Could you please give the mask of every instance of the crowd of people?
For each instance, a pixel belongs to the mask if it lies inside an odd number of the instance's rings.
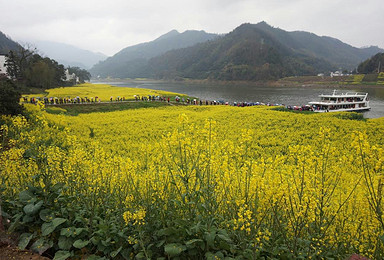
[[[214,100],[204,100],[195,98],[183,97],[176,96],[171,99],[171,97],[155,95],[139,96],[141,95],[134,95],[134,101],[138,102],[141,101],[147,102],[150,101],[155,101],[173,103],[178,103],[188,105],[224,105],[241,107],[256,106],[260,105],[271,106],[282,106],[279,104],[268,103],[254,102],[228,102],[221,100],[218,101]],[[86,104],[99,103],[104,102],[98,97],[82,97],[78,96],[73,98],[69,97],[23,97],[24,103],[28,103],[37,104],[38,101],[42,102],[46,105],[78,104]],[[115,99],[112,95],[108,102],[122,102],[133,101],[132,99],[128,99],[124,97],[117,96]]]
[[[54,105],[67,104],[71,104],[90,103],[101,102],[100,98],[98,97],[80,97],[78,96],[74,98],[68,97],[33,97],[27,98],[29,97],[23,97],[24,103],[38,104],[36,103],[38,102],[42,102],[46,105]]]
[[[307,105],[297,106],[293,106],[289,105],[285,107],[289,110],[304,111],[311,111],[313,110],[311,106]]]

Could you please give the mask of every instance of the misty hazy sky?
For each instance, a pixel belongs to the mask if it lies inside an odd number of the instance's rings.
[[[337,38],[356,47],[374,45],[384,48],[384,0],[260,0],[111,0],[0,0],[0,30],[15,41],[32,43],[37,40],[45,40],[66,43],[85,49],[111,55],[126,47],[151,40],[173,29],[181,32],[192,29],[197,30],[204,30],[211,33],[228,33],[243,23],[257,23],[264,20],[273,27],[277,27],[289,31],[299,30],[311,32],[321,36],[325,35]]]

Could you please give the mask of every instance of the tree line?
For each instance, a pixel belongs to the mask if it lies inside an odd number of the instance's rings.
[[[91,79],[91,74],[87,71],[78,67],[70,67],[66,68],[53,59],[46,57],[42,57],[35,48],[28,46],[23,47],[19,45],[19,47],[10,51],[6,55],[6,61],[5,65],[7,70],[7,75],[0,75],[0,114],[16,114],[21,113],[22,109],[19,104],[19,100],[22,92],[31,92],[32,89],[39,92],[46,89],[62,86],[70,86],[79,83],[83,83]],[[67,68],[70,75],[73,73],[77,76],[78,80],[67,81],[65,72]]]
[[[360,73],[366,74],[373,73],[377,73],[384,72],[384,53],[377,53],[377,54],[359,64],[357,71]]]
[[[39,55],[36,49],[28,46],[25,48],[21,47],[16,50],[12,50],[6,55],[7,59],[6,62],[7,72],[11,79],[15,81],[19,86],[23,87],[45,89],[66,85],[72,85],[77,82],[68,82],[65,77],[65,66],[52,59]],[[78,78],[80,83],[84,83],[85,81],[90,80],[91,76],[89,72],[78,67],[68,67],[69,72],[70,74],[75,73]]]

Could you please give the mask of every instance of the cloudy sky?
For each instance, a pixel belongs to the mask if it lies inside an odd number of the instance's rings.
[[[180,32],[191,29],[202,30],[213,33],[228,33],[244,22],[257,23],[261,21],[265,21],[272,26],[290,31],[299,30],[312,32],[320,36],[324,35],[337,38],[356,47],[373,45],[384,48],[384,4],[383,0],[235,0],[104,0],[0,0],[1,13],[0,18],[0,31],[17,41],[32,43],[37,40],[43,40],[67,43],[84,49],[111,55],[128,46],[143,42],[150,41],[175,28]]]

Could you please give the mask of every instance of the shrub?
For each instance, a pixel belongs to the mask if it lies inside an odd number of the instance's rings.
[[[19,103],[21,97],[21,93],[16,90],[16,86],[11,80],[5,79],[1,79],[0,82],[0,114],[9,115],[15,115],[19,114],[23,112],[23,108]]]

